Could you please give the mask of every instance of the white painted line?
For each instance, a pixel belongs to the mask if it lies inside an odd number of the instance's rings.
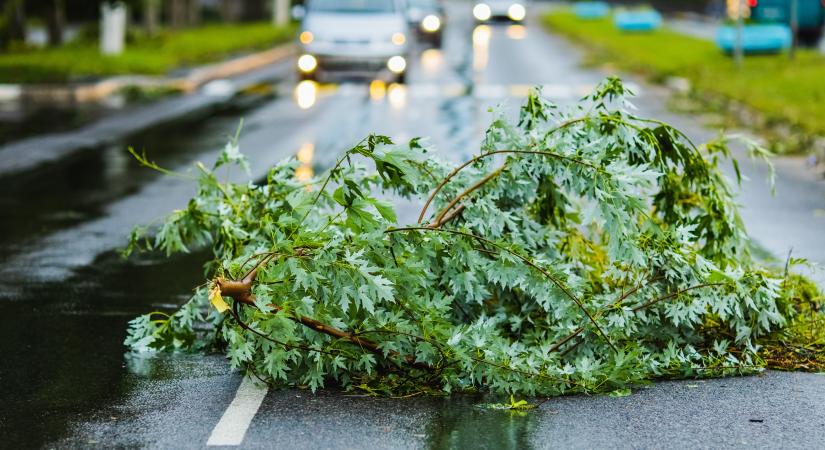
[[[241,444],[248,428],[268,391],[267,385],[249,377],[244,377],[236,393],[235,397],[213,430],[207,442],[207,446],[237,446]]]

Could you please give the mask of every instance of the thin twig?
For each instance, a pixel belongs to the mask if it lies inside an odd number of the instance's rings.
[[[437,216],[433,224],[430,225],[433,227],[440,227],[443,223],[445,216],[460,200],[473,192],[483,186],[483,185],[499,175],[505,169],[506,165],[503,165],[489,174],[459,194],[448,203]]]
[[[652,300],[641,305],[637,306],[633,308],[633,312],[637,312],[648,307],[653,305],[661,301],[676,297],[688,291],[708,287],[719,286],[723,286],[725,283],[705,283],[697,285],[691,286],[687,288],[682,289],[675,292]]]
[[[598,171],[602,171],[602,169],[595,165],[581,159],[560,154],[555,152],[532,150],[495,150],[476,156],[457,167],[446,176],[433,191],[428,197],[418,217],[418,223],[422,223],[425,213],[437,194],[446,184],[462,170],[481,159],[500,154],[527,154],[548,156],[559,159],[567,160],[582,165],[586,166]]]

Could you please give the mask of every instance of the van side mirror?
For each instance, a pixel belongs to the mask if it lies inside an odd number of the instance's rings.
[[[301,5],[296,5],[292,7],[291,12],[292,17],[296,20],[300,20],[303,19],[306,14],[305,6]]]

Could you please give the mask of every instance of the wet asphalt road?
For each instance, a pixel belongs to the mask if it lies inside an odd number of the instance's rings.
[[[300,152],[307,167],[317,172],[329,166],[339,152],[371,132],[384,133],[401,140],[427,135],[443,159],[462,160],[474,152],[490,116],[488,108],[502,102],[512,110],[530,85],[543,84],[545,95],[562,104],[573,102],[591,89],[606,74],[579,67],[579,54],[569,43],[545,33],[535,25],[472,27],[468,3],[451,4],[451,18],[443,50],[417,50],[407,86],[371,93],[363,83],[298,89],[291,75],[274,78],[236,98],[234,106],[203,117],[141,132],[35,169],[0,178],[0,301],[6,312],[0,318],[0,382],[0,435],[8,447],[113,447],[202,448],[235,394],[241,380],[219,355],[124,358],[122,344],[127,320],[140,313],[181,303],[192,287],[202,281],[202,253],[166,259],[150,255],[123,261],[115,254],[133,225],[150,223],[185,203],[193,188],[187,182],[159,176],[139,167],[124,153],[126,145],[142,148],[162,166],[184,170],[195,160],[211,162],[242,116],[245,121],[240,147],[250,158],[257,178],[274,162]],[[447,448],[612,447],[633,448],[678,447],[819,447],[825,436],[825,379],[822,375],[769,373],[763,377],[660,383],[626,398],[574,397],[548,400],[538,411],[520,415],[477,409],[475,398],[389,400],[349,397],[333,392],[280,391],[267,394],[242,443],[247,448]],[[743,216],[757,243],[779,256],[794,248],[794,255],[825,263],[825,184],[798,159],[780,159],[777,197],[770,197],[763,167],[742,164],[751,179],[742,189]],[[638,82],[640,113],[668,120],[701,142],[717,134],[699,119],[666,111],[666,91]],[[290,73],[293,61],[283,61],[271,73]]]

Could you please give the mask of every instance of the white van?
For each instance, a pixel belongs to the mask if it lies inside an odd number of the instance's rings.
[[[406,6],[403,0],[308,0],[305,9],[298,9],[297,14],[303,17],[299,39],[302,50],[297,62],[299,78],[322,81],[331,76],[382,78],[388,81],[404,82],[407,69],[410,33],[406,17]]]

